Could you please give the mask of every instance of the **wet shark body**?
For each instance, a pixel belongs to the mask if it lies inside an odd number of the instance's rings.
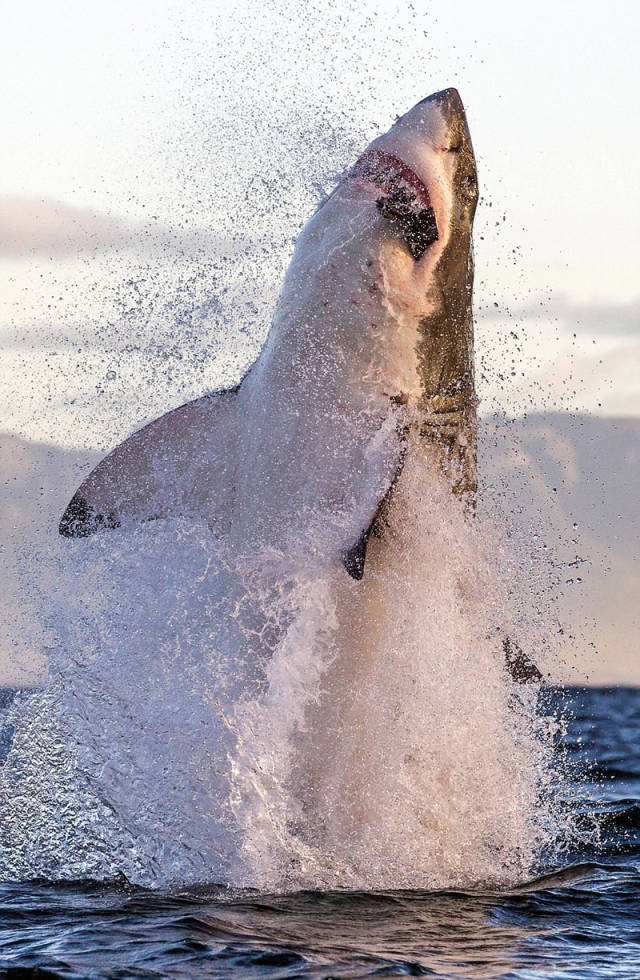
[[[172,412],[135,433],[96,467],[74,496],[60,522],[61,534],[73,537],[156,517],[179,514],[204,516],[223,533],[231,534],[238,547],[276,545],[302,523],[330,522],[335,533],[326,535],[353,575],[362,575],[363,560],[354,559],[402,465],[409,431],[419,428],[450,478],[454,492],[472,497],[475,485],[471,230],[477,195],[475,164],[462,104],[456,91],[449,89],[419,103],[369,147],[303,229],[284,283],[268,339],[256,364],[238,388],[205,396]]]
[[[472,228],[478,193],[476,165],[463,106],[456,89],[447,89],[421,101],[371,144],[305,226],[298,239],[262,353],[243,381],[233,390],[213,393],[179,408],[135,433],[101,462],[78,489],[60,521],[60,534],[73,537],[164,516],[183,515],[204,518],[239,556],[268,550],[340,562],[355,580],[365,574],[367,545],[372,534],[384,539],[387,509],[409,454],[419,452],[425,464],[442,474],[469,511],[474,511],[476,487],[476,398],[474,384],[472,298],[473,275]]]

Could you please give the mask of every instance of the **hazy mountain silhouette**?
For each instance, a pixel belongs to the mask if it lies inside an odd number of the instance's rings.
[[[640,682],[640,500],[637,489],[640,482],[640,419],[547,413],[509,422],[491,419],[484,422],[480,450],[480,471],[487,498],[498,493],[506,495],[513,524],[537,530],[556,564],[558,583],[556,591],[558,617],[572,639],[570,643],[576,671],[570,662],[563,678],[579,680],[579,670],[586,671],[593,682]]]
[[[491,418],[483,421],[480,443],[481,509],[500,496],[515,534],[521,526],[537,531],[555,559],[557,578],[557,614],[568,634],[571,659],[557,676],[580,683],[587,672],[593,682],[640,682],[640,498],[640,419],[596,417],[549,413],[512,421]],[[31,577],[38,578],[37,548],[61,548],[56,523],[70,496],[97,459],[95,454],[28,442],[6,433],[0,436],[0,554],[3,565],[3,585],[0,595],[0,683],[37,683],[43,675],[45,659],[29,635]],[[46,595],[46,583],[36,587]]]

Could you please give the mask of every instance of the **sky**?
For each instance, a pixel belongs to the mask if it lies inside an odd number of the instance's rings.
[[[4,2],[0,38],[0,432],[79,451],[63,486],[47,473],[31,473],[33,535],[39,535],[42,485],[53,481],[55,492],[47,504],[52,522],[96,453],[105,452],[146,421],[208,390],[236,382],[260,350],[283,275],[300,229],[321,198],[374,137],[425,95],[456,85],[464,100],[477,157],[481,194],[475,225],[477,381],[481,412],[514,415],[551,410],[640,418],[640,129],[638,121],[640,7],[631,0],[540,0],[528,5],[497,0],[285,0],[111,0],[107,5],[77,0]],[[627,574],[620,596],[632,595],[637,579]],[[16,554],[31,548],[16,530]],[[8,573],[3,600],[15,604]],[[0,617],[13,625],[16,612]]]
[[[640,130],[638,118],[640,8],[630,0],[602,3],[541,0],[529,5],[495,2],[387,2],[152,0],[98,4],[33,2],[5,5],[1,38],[0,163],[0,430],[69,447],[104,450],[151,417],[223,383],[233,383],[257,354],[297,234],[318,200],[370,140],[422,97],[453,84],[463,96],[476,151],[482,194],[475,232],[478,388],[484,413],[579,409],[606,415],[640,415],[640,290],[636,268],[640,247]]]

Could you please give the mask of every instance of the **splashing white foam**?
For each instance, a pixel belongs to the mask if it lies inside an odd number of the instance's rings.
[[[485,529],[465,518],[459,505],[436,479],[426,486],[423,467],[409,463],[394,502],[384,543],[371,540],[363,582],[347,581],[341,570],[333,570],[322,582],[308,583],[301,612],[274,653],[268,668],[268,690],[263,698],[244,707],[236,779],[236,817],[244,832],[242,882],[265,888],[288,887],[435,888],[506,885],[527,876],[551,830],[552,813],[540,804],[549,775],[550,721],[536,715],[534,693],[517,689],[504,669],[500,637],[514,626],[506,580],[501,576],[500,549]]]
[[[42,599],[58,636],[49,690],[13,707],[16,740],[0,776],[3,876],[110,877],[119,872],[146,886],[207,880],[272,889],[305,887],[436,888],[506,885],[524,879],[556,830],[551,810],[541,803],[549,778],[552,726],[535,712],[535,693],[516,687],[504,669],[500,637],[516,628],[501,546],[486,526],[463,517],[460,506],[437,480],[425,484],[424,467],[408,460],[384,542],[371,539],[364,580],[355,583],[337,566],[288,567],[285,555],[233,568],[207,528],[175,522],[159,522],[73,544],[64,566],[57,569],[59,598],[51,612],[51,593]]]

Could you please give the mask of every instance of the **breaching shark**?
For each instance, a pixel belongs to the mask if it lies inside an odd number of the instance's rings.
[[[441,473],[469,513],[474,511],[476,492],[476,396],[474,380],[472,295],[473,279],[472,227],[478,198],[476,163],[464,109],[458,92],[451,87],[421,101],[372,142],[306,224],[297,241],[263,350],[240,384],[231,389],[213,392],[174,410],[136,432],[101,461],[76,492],[60,521],[60,533],[71,538],[169,515],[203,519],[241,555],[265,549],[306,549],[342,564],[354,579],[366,574],[367,547],[372,533],[383,543],[389,504],[410,454],[419,452],[426,465]],[[515,675],[521,654],[504,648]]]

